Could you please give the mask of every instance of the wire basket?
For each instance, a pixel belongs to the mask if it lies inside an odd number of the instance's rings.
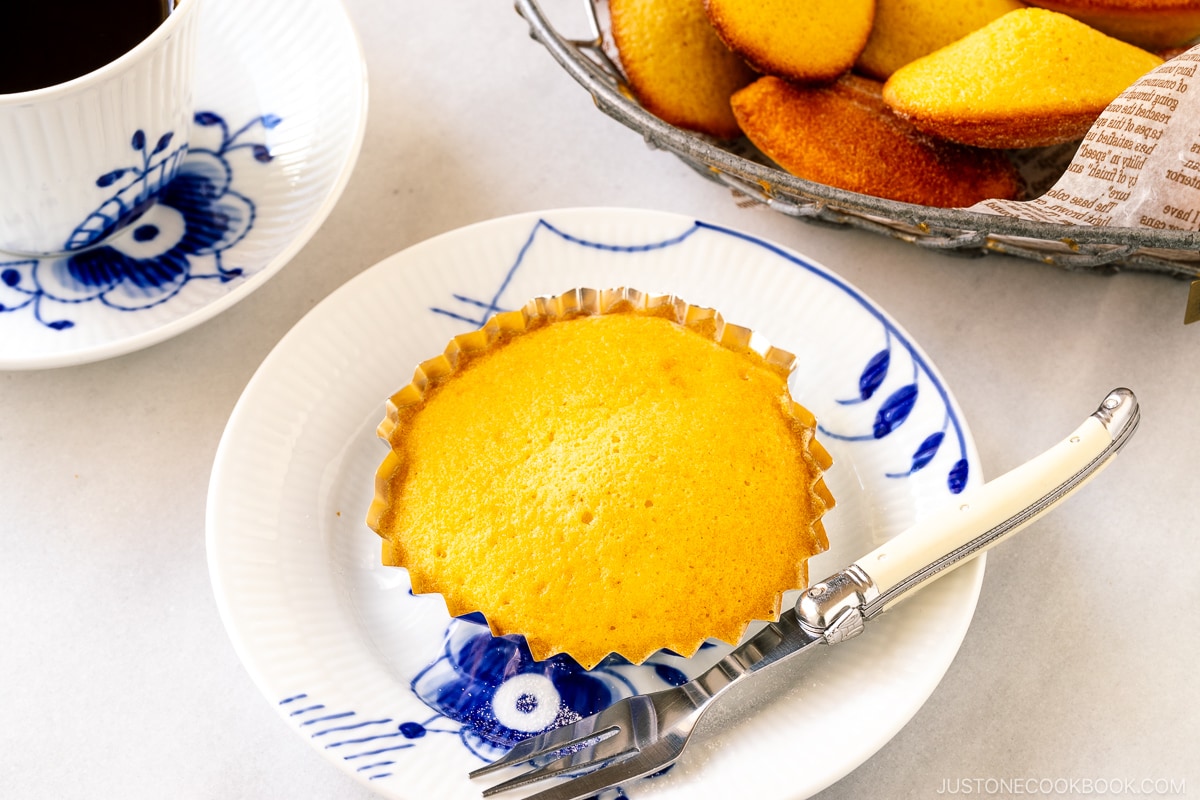
[[[1067,225],[1031,221],[959,209],[933,208],[874,197],[804,180],[756,159],[748,143],[722,144],[664,122],[637,104],[614,57],[605,19],[599,7],[603,0],[582,0],[590,30],[587,39],[567,39],[552,26],[536,0],[515,0],[516,11],[529,23],[531,33],[575,80],[588,90],[599,109],[641,135],[651,147],[670,151],[706,178],[731,188],[740,201],[760,203],[790,217],[868,230],[933,250],[973,256],[1002,253],[1078,271],[1107,272],[1129,269],[1194,279],[1200,277],[1200,232],[1144,228]]]

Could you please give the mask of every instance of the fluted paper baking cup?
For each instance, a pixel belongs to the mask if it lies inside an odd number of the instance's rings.
[[[411,382],[390,397],[378,434],[390,447],[378,471],[367,524],[383,538],[383,563],[408,569],[414,593],[440,593],[451,616],[482,611],[494,635],[522,634],[537,660],[565,652],[589,668],[613,652],[636,663],[663,648],[691,656],[709,637],[735,643],[754,619],[777,619],[783,594],[807,583],[807,559],[829,547],[821,517],[834,502],[822,478],[832,459],[814,438],[815,418],[787,392],[795,358],[747,328],[726,322],[716,310],[628,288],[583,289],[531,300],[518,310],[496,314],[482,328],[453,338],[442,353],[418,365]]]

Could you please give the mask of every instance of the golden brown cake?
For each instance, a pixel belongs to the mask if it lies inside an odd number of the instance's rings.
[[[1182,46],[1200,37],[1200,0],[1029,0],[1032,5],[1067,14],[1107,34],[1147,49],[1159,50]]]
[[[876,0],[874,24],[865,48],[859,57],[856,68],[868,76],[884,80],[901,66],[950,44],[1005,14],[1026,6],[1017,0]]]
[[[746,136],[779,166],[798,177],[865,194],[929,206],[965,207],[988,198],[1014,199],[1021,189],[1017,171],[1005,154],[932,139],[896,117],[885,107],[880,94],[881,83],[851,74],[826,87],[800,87],[767,75],[735,94],[731,105]]]
[[[1045,146],[1080,139],[1107,105],[1138,78],[1163,62],[1158,56],[1107,36],[1063,14],[1032,8],[1008,13],[983,28],[942,49],[900,68],[887,81],[882,92],[885,103],[921,130],[962,144],[996,148],[1016,148]]]
[[[754,79],[754,72],[719,39],[705,15],[703,0],[609,0],[613,38],[632,91],[641,106],[668,123],[724,139],[737,138],[739,132],[729,107],[730,94]]]
[[[865,46],[872,27],[875,0],[719,0],[704,0],[708,16],[721,39],[760,72],[802,82],[822,82],[831,80],[850,69]]]
[[[612,651],[638,663],[662,647],[690,656],[709,636],[735,643],[751,620],[778,617],[782,592],[807,584],[806,560],[829,546],[820,517],[834,503],[821,476],[832,460],[813,438],[815,421],[787,392],[792,356],[774,348],[760,354],[749,348],[749,332],[674,298],[652,298],[633,290],[579,291],[496,316],[483,330],[454,338],[444,355],[421,364],[413,383],[392,397],[380,433],[392,448],[379,469],[368,524],[384,538],[384,562],[407,568],[415,593],[441,593],[452,616],[481,610],[495,634],[523,634],[535,659],[566,652],[589,669]]]

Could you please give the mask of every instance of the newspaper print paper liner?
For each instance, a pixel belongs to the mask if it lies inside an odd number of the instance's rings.
[[[852,286],[804,256],[750,235],[671,214],[621,209],[576,209],[502,218],[444,234],[386,259],[336,291],[298,323],[261,365],[233,412],[215,460],[209,491],[207,529],[210,570],[218,606],[242,663],[288,727],[339,768],[388,798],[477,798],[481,789],[465,773],[497,753],[481,747],[472,731],[421,700],[419,681],[445,648],[449,619],[440,597],[412,597],[403,571],[380,566],[378,538],[364,523],[383,446],[375,436],[384,401],[418,362],[450,339],[526,298],[586,285],[642,285],[677,294],[751,327],[798,358],[792,394],[817,415],[836,466],[825,477],[839,505],[825,520],[832,548],[809,564],[812,576],[828,575],[981,479],[974,443],[952,396],[926,355],[886,313]],[[969,625],[984,573],[979,559],[939,581],[872,625],[869,634],[798,665],[778,667],[714,713],[700,738],[676,769],[603,798],[806,798],[840,778],[881,748],[919,709],[945,673]],[[804,743],[804,769],[780,771],[777,764],[794,762],[797,743]]]

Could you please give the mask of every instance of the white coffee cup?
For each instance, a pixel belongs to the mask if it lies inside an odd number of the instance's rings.
[[[0,95],[0,252],[32,256],[56,255],[81,250],[106,240],[140,215],[173,177],[184,157],[194,111],[193,74],[197,15],[203,0],[179,0],[176,8],[147,38],[117,59],[81,77],[41,89]]]

